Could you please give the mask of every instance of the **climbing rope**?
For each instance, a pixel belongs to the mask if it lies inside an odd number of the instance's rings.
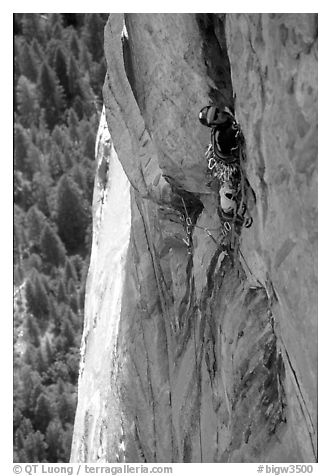
[[[184,211],[184,215],[180,220],[185,223],[185,229],[187,236],[187,241],[184,241],[190,249],[188,254],[192,254],[192,233],[193,227],[203,230],[214,242],[218,246],[218,242],[212,234],[211,231],[219,231],[224,238],[232,229],[231,224],[227,221],[223,222],[222,225],[216,228],[209,228],[197,225],[193,225],[192,221],[188,214],[186,205],[182,196],[181,198],[183,205]]]
[[[218,243],[211,233],[211,231],[220,231],[220,232],[224,238],[231,230],[231,224],[227,221],[225,221],[220,227],[211,229],[197,225],[195,225],[195,227],[202,230],[206,232],[208,236],[210,236],[215,243],[217,246],[218,244]]]

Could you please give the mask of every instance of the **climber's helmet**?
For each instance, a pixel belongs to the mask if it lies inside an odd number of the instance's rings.
[[[204,106],[206,107],[202,108],[199,114],[199,119],[201,123],[202,124],[206,126],[211,127],[216,124],[217,119],[219,114],[219,110],[217,107],[213,106]]]
[[[228,108],[221,110],[215,106],[204,106],[199,113],[199,119],[200,123],[208,127],[214,127],[225,123],[230,120],[232,123],[232,115]]]

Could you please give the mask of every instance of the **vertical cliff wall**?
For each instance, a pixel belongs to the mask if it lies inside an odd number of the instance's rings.
[[[317,19],[313,14],[225,14],[111,14],[105,30],[105,51],[108,67],[104,90],[105,110],[97,140],[98,169],[94,197],[94,236],[87,290],[78,401],[71,461],[184,462],[252,462],[256,461],[311,462],[317,459],[316,431],[317,413]],[[212,102],[233,107],[246,141],[247,204],[254,221],[251,228],[226,231],[220,218],[217,186],[208,172],[204,155],[210,135],[197,119],[200,108]],[[186,232],[185,217],[193,222],[192,241]]]

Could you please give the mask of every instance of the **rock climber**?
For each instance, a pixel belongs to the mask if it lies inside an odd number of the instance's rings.
[[[219,183],[219,196],[221,216],[226,220],[233,218],[237,222],[249,227],[253,223],[251,219],[243,219],[246,210],[246,206],[242,199],[244,190],[241,190],[243,184],[242,173],[240,167],[240,148],[243,142],[240,128],[231,111],[226,107],[222,110],[215,106],[212,105],[203,107],[199,114],[199,119],[202,124],[211,128],[211,142],[207,150],[206,155],[209,169],[214,177],[218,179]]]

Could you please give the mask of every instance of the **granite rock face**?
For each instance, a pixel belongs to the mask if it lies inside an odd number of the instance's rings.
[[[317,66],[317,20],[314,14],[111,14],[105,29],[105,51],[108,67],[104,88],[105,113],[102,117],[96,147],[98,165],[94,197],[94,236],[87,290],[77,409],[71,457],[72,462],[313,462],[317,460]],[[209,141],[209,131],[197,119],[200,108],[212,102],[233,107],[246,141],[244,166],[247,185],[247,204],[254,221],[251,228],[227,232],[219,216],[218,190],[207,169],[204,154]],[[186,218],[192,221],[192,237],[186,233]]]

